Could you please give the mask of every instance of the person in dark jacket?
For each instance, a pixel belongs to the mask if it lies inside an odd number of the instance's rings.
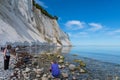
[[[6,47],[1,47],[1,51],[4,52],[5,48]]]
[[[53,77],[55,78],[59,78],[60,76],[60,71],[58,65],[56,61],[52,61],[51,64],[51,66],[50,70],[52,74]]]
[[[4,70],[10,69],[9,68],[9,63],[10,59],[11,47],[12,49],[11,45],[7,45],[7,46],[4,51]]]

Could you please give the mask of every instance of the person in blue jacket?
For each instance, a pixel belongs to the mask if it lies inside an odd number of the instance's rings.
[[[55,78],[59,78],[60,76],[60,71],[58,65],[56,61],[52,61],[51,64],[51,66],[50,70],[52,74],[53,77]]]

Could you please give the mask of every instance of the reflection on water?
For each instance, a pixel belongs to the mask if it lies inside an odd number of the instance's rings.
[[[31,53],[34,54],[49,53],[57,53],[61,54],[65,53],[67,53],[65,54],[70,53],[71,49],[71,47],[51,47],[45,46],[43,47],[28,47],[27,50],[31,55]]]
[[[61,53],[70,53],[72,48],[73,47],[63,47],[61,51]]]
[[[69,47],[60,47],[46,46],[37,46],[33,47],[28,47],[27,50],[30,54],[34,54],[49,53],[60,53],[58,54],[65,53],[76,54],[82,57],[85,57],[98,60],[100,61],[114,63],[120,64],[120,47],[110,46],[83,46]]]

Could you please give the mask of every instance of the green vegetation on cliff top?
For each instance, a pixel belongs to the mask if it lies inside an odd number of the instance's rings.
[[[33,7],[34,5],[37,9],[41,10],[42,13],[52,19],[54,19],[58,20],[58,17],[57,16],[53,16],[47,12],[44,8],[37,3],[36,4],[34,0],[33,1]]]

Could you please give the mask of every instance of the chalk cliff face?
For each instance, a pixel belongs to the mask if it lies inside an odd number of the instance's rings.
[[[68,35],[65,33],[60,29],[58,24],[56,20],[54,19],[52,19],[42,13],[41,11],[34,7],[33,6],[32,0],[0,0],[0,44],[5,44],[7,42],[13,42],[11,43],[19,42],[23,43],[26,42],[30,43],[32,42],[36,42],[45,43],[43,42],[50,43],[54,43],[58,45],[58,46],[65,45],[67,46],[71,45]]]

